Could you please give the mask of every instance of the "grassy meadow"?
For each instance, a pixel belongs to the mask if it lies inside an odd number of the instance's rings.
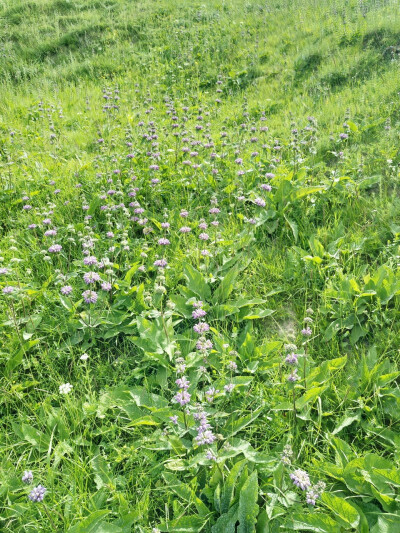
[[[6,533],[287,533],[295,530],[322,533],[400,533],[400,74],[400,4],[393,0],[4,0],[0,4],[0,371],[0,531]]]

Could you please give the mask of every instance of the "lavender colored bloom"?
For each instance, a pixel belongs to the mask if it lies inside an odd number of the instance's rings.
[[[0,275],[4,275],[8,274],[9,270],[7,269],[9,268],[4,267],[0,268]]]
[[[348,139],[349,135],[345,133],[341,133],[339,136],[341,140],[342,139],[343,140]]]
[[[171,244],[170,243],[170,241],[166,238],[161,238],[158,240],[158,244],[163,246]]]
[[[272,189],[271,185],[267,184],[262,184],[260,185],[261,189],[262,189],[266,191],[270,192]]]
[[[216,439],[216,437],[210,429],[206,429],[205,431],[201,430],[196,438],[195,436],[195,440],[198,445],[207,444],[212,444]]]
[[[37,228],[37,224],[33,224],[35,223],[31,224],[28,226],[28,229],[33,229]]]
[[[60,292],[64,295],[69,295],[73,290],[72,286],[68,285],[61,287]]]
[[[182,406],[185,405],[190,402],[191,396],[186,390],[184,390],[179,392],[174,396],[173,400],[177,403],[178,403]]]
[[[310,336],[312,335],[312,331],[310,327],[307,327],[301,330],[302,335],[306,336]]]
[[[291,374],[289,374],[287,378],[289,382],[296,382],[299,378],[298,374],[297,373],[297,369],[295,368],[296,369],[292,370]]]
[[[50,225],[51,223],[51,219],[49,218],[44,219],[42,222],[44,225]]]
[[[47,230],[44,234],[44,236],[55,236],[57,235],[57,231],[54,229],[50,229],[52,230]]]
[[[203,338],[204,339],[199,339],[196,344],[196,348],[198,351],[205,352],[212,349],[213,347],[213,345],[211,341]]]
[[[164,223],[161,223],[161,227],[164,229],[169,229],[170,227],[170,223],[166,222],[162,222]]]
[[[58,244],[53,244],[55,245],[50,246],[48,250],[50,254],[51,253],[57,253],[61,251],[62,250],[62,246]]]
[[[293,473],[290,474],[290,478],[297,487],[304,491],[304,490],[308,489],[311,485],[310,481],[309,476],[304,470],[300,469],[296,469]]]
[[[211,214],[215,215],[219,213],[220,213],[220,209],[216,207],[214,207],[209,209],[209,214]]]
[[[189,387],[190,383],[185,376],[181,376],[183,377],[177,379],[175,383],[181,389],[187,390]]]
[[[232,384],[228,384],[224,386],[224,390],[228,393],[232,392],[232,391],[234,388],[234,384],[230,383]]]
[[[210,251],[206,250],[202,250],[201,253],[201,254],[203,257],[207,257],[211,256],[211,255]]]
[[[10,294],[14,292],[15,288],[16,287],[10,286],[5,286],[2,291],[5,294]]]
[[[307,504],[315,506],[314,505],[316,504],[316,500],[320,497],[326,486],[324,482],[320,481],[315,485],[308,489],[306,495],[306,500]]]
[[[193,311],[192,314],[193,319],[198,319],[203,318],[207,314],[205,310],[203,309],[197,309]]]
[[[177,425],[178,423],[178,416],[176,415],[172,416],[169,417],[169,418],[174,425]]]
[[[33,489],[32,490],[28,496],[29,499],[33,502],[39,502],[43,501],[45,493],[47,492],[47,490],[43,485],[39,485]]]
[[[108,292],[112,290],[112,284],[109,282],[103,282],[101,285],[102,290]]]
[[[206,454],[206,458],[209,460],[216,461],[217,459],[217,455],[212,451],[214,450],[208,450]]]
[[[94,256],[88,256],[83,259],[83,263],[88,266],[98,265],[98,261],[96,257]]]
[[[209,236],[207,233],[202,233],[199,235],[199,239],[205,241],[209,240],[210,237]]]
[[[201,334],[205,332],[209,331],[210,327],[206,322],[199,322],[193,326],[193,329],[196,333]]]
[[[238,369],[236,362],[232,361],[229,361],[228,365],[228,369],[231,371],[237,371],[237,367]]]
[[[179,231],[184,234],[191,232],[191,228],[187,226],[182,226]]]
[[[288,354],[285,359],[285,363],[291,365],[296,365],[298,362],[298,354],[297,354],[293,352]]]
[[[168,264],[166,260],[164,259],[159,259],[155,261],[154,261],[153,265],[156,267],[161,268],[165,268]]]
[[[24,205],[23,208],[24,210],[28,210],[32,209],[32,206],[28,204]]]
[[[27,484],[31,483],[33,479],[33,475],[32,471],[28,470],[30,471],[24,471],[22,478],[22,481]]]
[[[188,215],[189,214],[187,210],[181,210],[180,215],[182,218],[186,218]]]
[[[266,203],[263,199],[258,197],[258,198],[255,199],[254,202],[257,206],[261,207],[265,207]]]
[[[100,277],[98,273],[92,271],[84,274],[83,278],[85,283],[88,284],[93,284],[100,280]]]
[[[86,303],[90,304],[95,303],[97,302],[98,296],[96,292],[89,290],[87,290],[82,293],[82,296],[85,302]]]
[[[214,388],[215,387],[212,387],[205,392],[206,398],[206,400],[210,403],[212,403],[216,395],[220,392],[219,390]]]

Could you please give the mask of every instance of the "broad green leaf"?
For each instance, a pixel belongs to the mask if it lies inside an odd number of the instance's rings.
[[[9,358],[5,366],[4,371],[4,375],[7,377],[11,377],[13,371],[22,363],[23,359],[24,352],[21,348],[15,355]]]
[[[303,197],[323,191],[325,189],[324,186],[316,186],[312,187],[304,187],[296,190],[293,195],[295,199],[303,198]]]
[[[259,416],[263,410],[261,407],[254,412],[244,416],[238,418],[238,415],[235,411],[231,416],[226,422],[224,428],[225,437],[227,438],[233,436],[255,420]]]
[[[239,265],[235,265],[224,277],[215,291],[213,295],[213,303],[224,303],[233,290],[235,281],[238,275],[242,270]]]
[[[139,267],[139,262],[135,262],[125,275],[124,279],[129,283],[130,283],[133,276]]]
[[[298,238],[298,226],[296,222],[287,218],[285,214],[284,217],[292,232],[294,237],[295,242],[297,242]]]
[[[178,478],[174,474],[167,472],[163,472],[163,476],[168,485],[168,489],[176,493],[179,497],[183,499],[190,504],[194,504],[200,516],[207,516],[210,512],[206,505],[198,498],[193,490],[187,485],[178,480]]]
[[[208,300],[211,295],[211,291],[210,287],[206,282],[203,277],[201,273],[189,264],[185,264],[183,268],[183,273],[186,278],[187,282],[187,287],[201,299],[204,300]]]
[[[325,391],[327,387],[323,386],[324,387],[315,387],[309,390],[300,398],[296,401],[296,408],[299,410],[303,409],[306,405],[311,404]]]
[[[263,318],[267,317],[271,315],[275,312],[274,310],[266,309],[256,309],[251,312],[252,313],[245,314],[245,316],[243,316],[243,320],[251,320]]]
[[[168,522],[164,522],[157,526],[161,532],[182,533],[200,533],[206,524],[208,520],[195,514],[190,516],[182,516],[182,517]]]
[[[344,428],[349,426],[355,422],[359,422],[361,417],[361,412],[357,412],[356,414],[351,416],[347,415],[344,416],[333,431],[332,434],[335,435],[337,434],[344,429]]]
[[[238,504],[235,504],[230,508],[228,512],[220,516],[214,525],[211,529],[212,533],[236,533],[236,523],[238,519]]]
[[[360,516],[357,510],[346,500],[328,492],[324,492],[321,497],[321,501],[345,524],[343,525],[349,526],[353,528],[357,527],[360,521]]]
[[[238,476],[239,476],[248,460],[244,459],[234,464],[232,468],[226,479],[222,489],[221,498],[221,513],[227,513],[231,504],[232,504],[235,485]]]
[[[253,533],[255,529],[255,525],[259,509],[257,502],[258,498],[258,474],[256,470],[247,479],[240,492],[238,513],[239,525],[237,529],[237,533]]]
[[[304,531],[312,531],[318,533],[341,533],[341,527],[337,522],[328,515],[318,511],[318,512],[312,514],[310,513],[294,513],[292,516],[293,522],[288,523],[287,527],[290,529]]]
[[[111,511],[103,510],[99,510],[92,513],[87,517],[77,524],[68,529],[68,533],[97,533],[99,525],[103,521],[104,517],[108,515]]]

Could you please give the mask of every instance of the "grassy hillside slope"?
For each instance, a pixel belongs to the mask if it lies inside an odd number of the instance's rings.
[[[4,0],[0,6],[0,319],[3,343],[0,349],[0,530],[7,532],[127,533],[132,532],[284,532],[291,531],[396,533],[400,530],[399,341],[400,248],[399,151],[400,99],[400,6],[395,0],[258,1]],[[42,500],[30,491],[39,484],[48,489]]]

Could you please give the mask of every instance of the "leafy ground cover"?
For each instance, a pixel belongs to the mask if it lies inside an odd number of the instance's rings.
[[[0,526],[3,532],[140,533],[154,532],[269,533],[292,531],[398,533],[400,526],[399,342],[400,246],[399,184],[400,54],[400,13],[397,1],[270,1],[130,1],[4,1],[0,7],[0,35],[2,95],[0,106],[0,295],[1,343]]]

